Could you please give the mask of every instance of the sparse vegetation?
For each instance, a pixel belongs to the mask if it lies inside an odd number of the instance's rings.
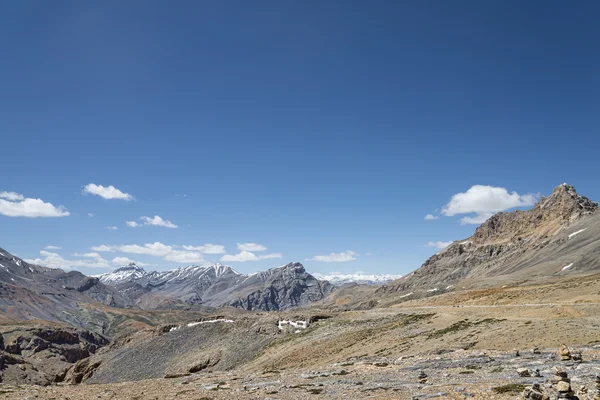
[[[497,394],[505,394],[512,393],[517,394],[522,392],[526,387],[527,386],[523,384],[519,384],[513,383],[512,384],[508,384],[492,388],[492,391]]]
[[[479,325],[495,323],[500,322],[505,320],[503,319],[487,318],[482,320],[474,322],[469,321],[468,319],[464,319],[453,324],[445,328],[438,330],[434,331],[428,335],[427,339],[432,339],[441,337],[447,334],[457,332],[471,328]]]

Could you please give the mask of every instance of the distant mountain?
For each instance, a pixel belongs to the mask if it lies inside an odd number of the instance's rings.
[[[204,267],[193,265],[167,271],[159,271],[147,272],[133,263],[98,277],[102,283],[115,287],[125,298],[143,308],[154,308],[164,303],[155,299],[172,299],[191,304],[200,304],[210,306],[222,306],[226,305],[251,310],[278,310],[308,304],[322,299],[332,292],[333,286],[326,282],[321,282],[306,272],[300,263],[291,263],[281,267],[250,275],[240,274],[231,267],[220,264]]]
[[[0,319],[17,320],[40,319],[67,322],[76,326],[86,326],[91,319],[98,318],[86,314],[80,305],[90,303],[115,307],[126,307],[130,305],[128,300],[112,287],[105,285],[97,278],[86,276],[76,271],[65,272],[59,269],[52,269],[30,264],[0,248]]]
[[[600,214],[598,204],[578,194],[573,186],[561,183],[548,197],[543,198],[530,210],[496,214],[481,225],[470,238],[457,241],[433,256],[414,272],[379,289],[378,294],[397,293],[408,299],[421,295],[437,294],[461,288],[484,287],[519,284],[560,278],[566,275],[599,273],[600,269]]]
[[[330,274],[313,274],[316,278],[330,282],[333,286],[341,286],[351,284],[380,285],[391,282],[402,277],[402,275],[376,274],[361,274],[363,273],[347,274],[332,273]]]

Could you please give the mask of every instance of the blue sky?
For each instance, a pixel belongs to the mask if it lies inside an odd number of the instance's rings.
[[[549,194],[556,185],[567,181],[589,198],[600,200],[598,157],[600,93],[599,2],[587,1],[567,5],[557,1],[358,2],[226,1],[124,1],[20,1],[0,4],[0,128],[2,151],[0,218],[0,246],[22,257],[72,265],[89,274],[107,271],[125,257],[162,269],[187,264],[176,260],[199,259],[212,263],[225,256],[182,248],[186,246],[221,245],[229,255],[256,261],[225,262],[246,273],[300,259],[311,272],[354,272],[402,274],[415,269],[439,248],[426,245],[471,236],[476,221],[503,207],[529,207],[532,194]],[[82,193],[87,184],[111,186],[134,197],[129,201]],[[146,254],[119,251],[148,243],[171,246]],[[60,204],[68,210],[69,216],[31,218],[6,214],[61,213]],[[178,228],[142,224],[156,215]],[[103,244],[115,252],[98,252],[103,261],[84,256]],[[126,220],[143,225],[132,229]],[[62,249],[43,250],[49,244]]]

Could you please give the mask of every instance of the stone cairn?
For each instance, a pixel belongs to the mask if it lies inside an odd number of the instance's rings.
[[[426,384],[427,382],[428,377],[426,373],[423,371],[421,371],[418,377],[420,383],[422,384]]]
[[[565,344],[561,344],[558,350],[558,355],[561,361],[570,361],[571,359],[571,354],[570,350]]]
[[[551,381],[555,387],[558,392],[557,399],[579,400],[578,398],[574,393],[571,387],[570,380],[568,376],[567,372],[561,369],[557,369],[554,376]]]
[[[541,354],[541,351],[540,351],[538,346],[536,345],[534,345],[532,350],[532,354]]]
[[[522,394],[521,398],[524,400],[549,400],[549,396],[543,393],[542,388],[541,390],[540,384],[536,383],[535,383],[530,387],[525,388]]]

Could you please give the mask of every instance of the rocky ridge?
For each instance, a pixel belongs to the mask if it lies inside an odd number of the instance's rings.
[[[158,304],[149,300],[156,297],[169,298],[189,304],[200,304],[210,306],[231,306],[248,310],[277,310],[306,305],[323,299],[333,291],[333,286],[327,282],[320,281],[306,272],[301,263],[290,263],[283,266],[249,275],[241,274],[229,266],[218,264],[206,267],[192,265],[167,271],[157,271],[147,272],[133,263],[98,277],[100,281],[115,288],[130,301],[144,308],[144,304]]]

